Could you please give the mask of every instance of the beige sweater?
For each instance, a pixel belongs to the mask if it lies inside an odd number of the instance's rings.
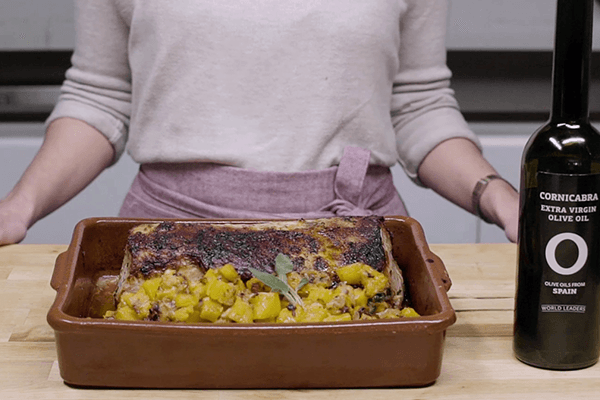
[[[447,5],[445,0],[151,0],[76,0],[77,43],[59,101],[47,122],[66,116],[82,119],[106,135],[117,151],[117,159],[125,149],[138,163],[202,161],[221,163],[250,169],[289,172],[325,168],[338,163],[345,145],[361,146],[372,151],[371,163],[390,166],[399,161],[413,179],[423,158],[437,143],[452,137],[466,137],[478,143],[460,113],[448,81],[452,76],[445,63],[445,28]]]

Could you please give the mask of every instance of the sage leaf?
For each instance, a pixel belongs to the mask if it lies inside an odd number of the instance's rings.
[[[297,292],[299,290],[308,283],[309,283],[308,279],[304,278],[303,277],[297,286],[296,289]]]
[[[254,268],[249,267],[249,269],[255,277],[271,288],[272,290],[277,291],[283,294],[289,291],[290,288],[288,284],[272,274],[263,272],[258,270]]]
[[[279,293],[286,297],[294,306],[303,304],[302,300],[298,293],[287,283],[287,274],[293,271],[293,265],[289,257],[281,253],[279,253],[276,258],[275,263],[275,269],[276,275],[260,271],[252,267],[248,267],[251,273],[258,279],[274,291]],[[304,286],[308,282],[304,277],[300,283],[298,288]]]
[[[293,271],[293,265],[289,257],[279,252],[275,260],[275,270],[279,278],[283,280],[287,281],[287,274]]]

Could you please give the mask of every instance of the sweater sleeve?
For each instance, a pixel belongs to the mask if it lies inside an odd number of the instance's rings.
[[[46,122],[46,126],[58,118],[69,117],[84,121],[104,134],[115,149],[115,162],[119,159],[125,148],[131,111],[131,77],[127,52],[129,28],[119,13],[114,0],[91,1],[87,0],[75,0],[76,34],[75,49],[71,60],[72,65],[67,71],[58,101]]]
[[[409,177],[419,184],[417,173],[421,163],[430,151],[440,143],[450,138],[463,137],[472,141],[481,149],[478,139],[469,128],[460,111],[450,84],[451,73],[446,64],[446,52],[445,41],[447,10],[447,0],[407,0],[407,8],[400,27],[399,68],[394,80],[392,95],[391,115],[396,135],[396,142],[401,164]]]

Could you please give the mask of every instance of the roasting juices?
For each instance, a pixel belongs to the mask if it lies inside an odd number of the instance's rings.
[[[564,370],[582,368],[595,364],[599,357],[600,248],[600,134],[589,124],[588,111],[589,74],[592,34],[593,0],[558,0],[554,51],[552,108],[549,121],[532,135],[525,148],[522,160],[518,249],[518,266],[513,345],[516,357],[523,362],[537,367]]]

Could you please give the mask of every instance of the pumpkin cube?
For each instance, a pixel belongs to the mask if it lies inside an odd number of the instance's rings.
[[[262,292],[254,296],[250,301],[253,307],[253,319],[258,320],[266,320],[271,318],[275,318],[279,316],[281,309],[281,303],[280,298],[278,293],[272,292]]]
[[[120,307],[119,307],[115,313],[114,316],[117,320],[137,320],[139,319],[137,313],[130,306],[124,305]]]
[[[150,300],[154,301],[156,298],[158,290],[162,282],[162,278],[160,277],[156,277],[158,278],[154,278],[146,280],[142,285],[142,287],[145,291]]]
[[[253,323],[253,313],[252,306],[247,302],[238,297],[232,307],[227,310],[223,313],[223,317],[227,318],[235,322],[240,323]]]
[[[296,318],[291,310],[290,310],[286,308],[282,308],[276,320],[277,323],[285,323],[296,322]]]
[[[230,306],[234,304],[235,300],[236,290],[232,283],[214,279],[209,282],[207,286],[207,294],[211,299],[220,303],[224,305]]]
[[[366,273],[362,280],[362,284],[364,288],[366,296],[369,298],[373,297],[376,294],[384,291],[386,288],[389,282],[388,278],[383,274],[369,267],[365,271]]]
[[[183,307],[176,310],[173,315],[175,321],[180,322],[186,322],[190,316],[194,311],[193,306],[189,306]]]
[[[226,263],[228,264],[223,265],[218,271],[220,275],[222,275],[227,281],[231,282],[235,282],[239,277],[238,273],[237,272],[232,264]]]
[[[320,286],[312,285],[312,283],[308,290],[307,302],[311,303],[314,302],[319,302],[324,305],[328,304],[334,297],[333,291]]]
[[[208,297],[205,297],[202,302],[200,309],[200,316],[202,319],[214,322],[220,317],[224,309],[223,305],[213,300]]]
[[[415,308],[408,307],[404,307],[400,312],[400,316],[405,317],[418,317],[421,315],[413,309]]]
[[[313,303],[308,305],[304,308],[304,312],[299,313],[297,318],[298,322],[318,322],[322,321],[331,314],[324,308],[324,306],[319,303]]]
[[[364,268],[366,265],[362,263],[354,263],[337,269],[336,273],[342,282],[345,282],[351,285],[357,285],[362,283],[363,274]]]
[[[180,293],[175,296],[175,305],[179,308],[191,306],[192,307],[198,304],[199,300],[199,298],[192,294],[190,294]]]
[[[208,283],[214,280],[219,279],[219,274],[213,269],[208,269],[202,278],[205,283]]]
[[[322,321],[326,322],[333,322],[344,321],[348,321],[352,320],[352,316],[348,313],[342,313],[344,314],[335,315],[331,315],[327,317]]]
[[[189,285],[189,292],[193,295],[200,299],[206,296],[206,285],[201,282],[195,282]]]

